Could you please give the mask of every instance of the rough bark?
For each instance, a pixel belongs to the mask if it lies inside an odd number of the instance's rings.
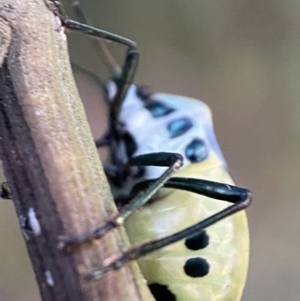
[[[88,281],[85,276],[96,269],[101,268],[105,259],[114,254],[119,254],[128,247],[127,236],[122,228],[113,231],[98,241],[83,245],[69,254],[58,248],[60,236],[70,237],[87,233],[104,223],[116,210],[96,150],[79,96],[72,75],[68,55],[65,35],[59,19],[55,16],[43,0],[1,0],[0,5],[0,156],[16,210],[19,219],[43,300],[106,300],[151,300],[152,298],[135,263],[131,263],[116,271],[109,273],[97,281]]]

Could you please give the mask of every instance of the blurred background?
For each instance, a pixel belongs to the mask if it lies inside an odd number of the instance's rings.
[[[154,91],[179,94],[200,99],[208,104],[213,110],[215,129],[221,146],[237,184],[248,188],[253,192],[254,200],[252,207],[248,210],[251,240],[251,254],[249,274],[243,301],[263,300],[282,301],[300,300],[300,234],[300,81],[300,2],[291,0],[282,1],[266,0],[221,1],[189,0],[184,1],[158,0],[145,1],[135,0],[81,0],[84,11],[94,26],[131,38],[137,42],[141,57],[136,83],[151,85]],[[0,301],[36,301],[40,300],[29,261],[12,204],[8,201],[0,201]],[[101,88],[97,78],[76,68],[76,78],[95,136],[99,135],[105,124],[105,107],[100,104]],[[85,36],[78,34],[71,34],[69,44],[72,61],[91,73],[100,76],[102,80],[109,76],[95,51]],[[125,49],[121,45],[110,44],[110,48],[121,64]],[[68,14],[75,18],[70,7],[66,6]]]

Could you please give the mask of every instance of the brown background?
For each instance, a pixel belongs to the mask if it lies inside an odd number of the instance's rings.
[[[289,0],[285,1],[259,0],[238,1],[176,0],[88,0],[82,1],[85,11],[93,25],[137,40],[142,57],[136,82],[151,85],[155,91],[167,92],[199,98],[207,103],[212,108],[217,136],[237,183],[252,190],[255,198],[253,205],[248,211],[251,234],[251,260],[248,280],[243,301],[263,300],[282,301],[300,300],[299,280],[300,276],[300,218],[300,153],[300,87],[299,83],[300,73],[300,2]],[[37,290],[12,205],[9,201],[0,201],[0,301],[39,301]],[[87,105],[89,118],[97,135],[105,122],[102,108],[98,103],[100,89],[96,82],[84,75],[78,75],[81,93]],[[93,72],[105,76],[99,59],[86,39],[74,34],[70,45],[73,61]],[[112,45],[113,53],[120,59],[125,50],[122,46]]]

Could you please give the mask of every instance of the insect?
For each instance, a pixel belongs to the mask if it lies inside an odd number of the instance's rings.
[[[120,208],[119,213],[111,218],[107,223],[87,236],[69,238],[62,243],[67,247],[102,237],[107,232],[124,223],[133,247],[117,258],[112,257],[104,267],[89,274],[88,279],[99,279],[105,274],[119,268],[131,260],[138,260],[141,269],[156,300],[239,300],[245,283],[248,260],[249,238],[245,212],[239,212],[251,204],[251,193],[247,190],[234,185],[228,173],[225,161],[214,134],[210,109],[203,103],[187,97],[165,94],[153,94],[145,87],[138,87],[132,84],[138,60],[138,53],[134,44],[123,38],[114,39],[84,25],[64,22],[64,26],[102,38],[107,38],[125,44],[129,47],[122,72],[115,72],[112,81],[107,84],[107,93],[110,104],[110,129],[108,134],[96,142],[98,147],[109,145],[112,157],[112,164],[106,168],[108,178],[116,189],[115,196]],[[101,50],[105,49],[104,43],[100,42]]]
[[[234,186],[220,186],[215,181],[234,185],[226,169],[226,164],[214,135],[210,110],[204,103],[180,96],[165,94],[153,94],[146,100],[139,97],[139,88],[132,85],[124,102],[124,109],[120,115],[126,127],[134,138],[137,146],[133,156],[153,152],[157,154],[162,151],[177,152],[183,155],[185,162],[182,168],[167,182],[165,186],[175,183],[173,187],[178,189],[195,188],[190,190],[194,193],[172,189],[164,192],[159,192],[157,196],[141,210],[132,215],[125,224],[126,230],[133,245],[139,245],[175,233],[192,225],[225,208],[227,204],[210,198],[214,195],[202,196],[210,190],[217,192],[214,197],[229,201],[231,192],[242,198],[245,191]],[[240,300],[246,276],[248,261],[249,238],[245,211],[230,216],[198,233],[187,237],[178,243],[159,250],[138,261],[143,274],[147,280],[150,288],[157,300]],[[126,191],[131,180],[135,183],[141,180],[157,178],[162,174],[162,167],[145,167],[144,174],[136,180],[130,176],[121,192]],[[131,111],[141,116],[142,124],[135,123]],[[197,191],[197,187],[204,187],[203,191]],[[213,181],[206,186],[205,180]],[[220,188],[220,194],[216,191]]]

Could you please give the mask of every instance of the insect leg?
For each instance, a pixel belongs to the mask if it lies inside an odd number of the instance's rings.
[[[6,182],[3,182],[1,185],[0,193],[0,197],[4,199],[11,199],[11,193],[9,188]]]
[[[111,141],[111,137],[109,136],[112,136],[108,133],[105,133],[107,134],[103,134],[105,135],[95,140],[95,144],[97,148],[105,147],[109,146]]]
[[[102,39],[111,41],[119,43],[124,45],[128,48],[122,71],[115,74],[114,81],[117,86],[117,93],[115,96],[111,106],[111,115],[112,119],[117,120],[122,103],[127,93],[129,87],[133,82],[137,67],[138,66],[139,56],[135,42],[122,36],[118,35],[102,30],[96,28],[76,21],[68,18],[64,13],[62,5],[60,1],[54,0],[49,0],[50,2],[54,6],[53,10],[55,14],[59,17],[61,21],[63,26],[71,30],[81,32],[97,39]],[[74,3],[79,7],[77,3]]]
[[[251,204],[252,198],[251,193],[246,189],[226,184],[197,179],[183,178],[172,178],[165,183],[164,187],[180,189],[181,190],[185,190],[216,199],[233,203],[233,205],[219,212],[196,224],[174,234],[161,239],[155,240],[130,249],[117,258],[114,258],[107,266],[100,270],[95,271],[87,276],[90,279],[98,279],[108,272],[119,268],[131,260],[135,260],[141,257],[188,237],[193,236],[209,226],[233,214],[246,208]]]
[[[85,235],[62,240],[60,244],[60,248],[67,248],[73,245],[77,245],[94,239],[98,239],[106,233],[111,230],[123,224],[126,219],[131,215],[138,209],[148,202],[151,197],[157,192],[172,175],[174,173],[182,166],[183,160],[182,156],[180,154],[172,153],[162,153],[154,153],[137,156],[130,159],[128,163],[131,166],[141,166],[139,165],[147,166],[151,165],[168,167],[168,169],[157,179],[150,184],[148,188],[141,192],[135,197],[126,205],[115,215],[111,217],[109,221],[103,226],[97,229],[93,232],[89,234]]]

